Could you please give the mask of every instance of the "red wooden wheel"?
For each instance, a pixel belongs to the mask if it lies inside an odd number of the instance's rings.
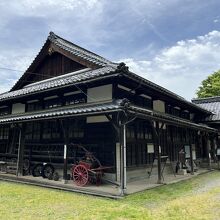
[[[85,186],[87,184],[89,179],[88,170],[84,165],[77,165],[73,170],[73,179],[76,184],[76,185],[81,186]]]

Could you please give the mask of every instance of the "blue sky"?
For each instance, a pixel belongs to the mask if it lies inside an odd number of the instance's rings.
[[[40,0],[36,1],[30,0],[0,0],[0,67],[6,67],[21,70],[25,70],[37,54],[51,31],[77,44],[116,62],[123,61],[135,72],[148,79],[188,99],[195,97],[195,93],[202,80],[214,71],[220,69],[220,1],[216,0],[147,0],[80,0]],[[22,73],[18,71],[8,71],[0,69],[0,92],[5,92],[15,83]]]

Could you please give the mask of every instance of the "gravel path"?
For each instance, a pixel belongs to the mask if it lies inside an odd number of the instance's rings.
[[[200,193],[206,192],[214,188],[219,187],[220,187],[220,178],[219,174],[218,176],[215,177],[217,178],[209,178],[209,175],[206,175],[206,179],[201,181],[201,183],[199,183],[198,187],[195,187],[194,191],[193,189],[193,193],[197,194]]]

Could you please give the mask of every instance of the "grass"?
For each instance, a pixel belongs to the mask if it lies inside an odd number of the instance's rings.
[[[47,220],[54,219],[81,219],[91,220],[100,219],[154,219],[176,219],[191,219],[189,220],[204,219],[219,219],[220,213],[220,187],[214,185],[206,187],[212,183],[220,180],[220,172],[215,172],[205,174],[183,182],[164,186],[132,195],[128,196],[122,200],[117,200],[107,199],[60,191],[32,186],[3,182],[0,181],[0,220],[20,219],[24,220],[47,219]],[[200,189],[207,189],[203,191]]]

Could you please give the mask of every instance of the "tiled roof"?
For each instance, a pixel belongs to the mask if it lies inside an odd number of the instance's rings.
[[[220,121],[220,97],[218,96],[214,97],[205,98],[197,99],[193,99],[192,102],[200,107],[212,112],[214,114],[207,117],[202,119],[202,120],[207,121]]]
[[[122,100],[115,100],[106,102],[90,103],[83,104],[81,105],[61,107],[52,109],[32,112],[22,113],[14,115],[9,115],[0,117],[0,124],[11,123],[16,123],[26,121],[30,121],[47,119],[56,118],[61,118],[79,115],[94,115],[102,113],[107,113],[119,111],[129,111],[135,114],[139,113],[144,114],[147,118],[166,122],[172,124],[191,127],[191,128],[202,129],[206,130],[215,131],[216,130],[205,125],[199,124],[194,123],[188,120],[182,119],[177,117],[147,109],[135,106],[129,103],[129,101],[125,99]]]
[[[59,47],[83,59],[98,65],[101,66],[105,66],[110,64],[114,64],[112,62],[92,52],[78,46],[56,35],[52,32],[50,32],[50,34],[48,38],[49,40]]]
[[[53,88],[57,88],[63,86],[65,86],[77,83],[102,77],[103,76],[110,74],[116,70],[116,68],[109,66],[101,68],[95,70],[91,70],[81,71],[66,74],[59,77],[56,77],[35,83],[27,85],[27,86],[21,89],[1,94],[0,97],[0,101],[16,97],[19,97],[24,95],[31,94],[41,91],[47,90]]]
[[[180,118],[175,116],[160,112],[156,111],[154,111],[147,109],[135,106],[130,106],[128,109],[132,110],[130,111],[138,112],[142,113],[146,115],[149,115],[149,118],[154,118],[152,119],[158,118],[162,121],[166,122],[177,125],[186,126],[188,127],[197,129],[202,130],[216,131],[217,130],[210,127],[205,124],[197,123],[192,122],[192,121]]]
[[[129,76],[132,78],[137,79],[139,82],[144,84],[162,93],[186,104],[191,107],[200,111],[202,111],[208,114],[212,114],[209,111],[203,108],[200,108],[200,107],[178,95],[171,91],[157,84],[152,82],[152,81],[146,79],[132,72],[129,72],[128,75]]]
[[[186,100],[180,96],[152,82],[136,74],[131,72],[126,69],[127,67],[120,64],[114,63],[96,54],[78,46],[56,35],[52,32],[50,32],[47,42],[51,42],[55,45],[75,55],[82,59],[96,64],[98,69],[95,70],[83,71],[79,73],[75,73],[63,75],[61,77],[53,78],[35,83],[29,85],[21,89],[16,89],[19,84],[24,78],[25,73],[18,81],[11,91],[0,95],[0,101],[15,98],[13,97],[18,97],[43,91],[46,91],[47,89],[58,88],[62,86],[67,86],[76,83],[91,79],[100,79],[104,76],[110,74],[118,68],[118,72],[122,71],[121,72],[128,77],[132,79],[136,80],[142,84],[151,88],[172,98],[193,108],[208,114],[211,114],[208,111]],[[33,63],[29,66],[32,66],[34,62]]]
[[[76,115],[80,115],[84,114],[86,115],[93,114],[93,115],[97,114],[101,112],[107,112],[118,111],[123,105],[123,100],[115,100],[117,101],[102,103],[84,104],[76,106],[69,106],[57,108],[46,110],[32,112],[22,113],[14,115],[9,115],[0,117],[0,124],[8,123],[12,123],[24,121],[29,121],[45,119],[50,118],[66,117]]]
[[[72,54],[80,59],[87,61],[97,66],[97,68],[108,66],[112,66],[115,67],[119,64],[117,64],[106,59],[96,54],[70,42],[60,37],[52,32],[51,31],[47,39],[47,40],[43,46],[40,51],[35,58],[26,71],[18,80],[12,88],[11,91],[12,91],[16,90],[19,84],[24,80],[26,73],[32,72],[31,68],[39,59],[40,54],[43,52],[44,48],[45,48],[49,45],[50,41],[52,43],[59,48],[60,48]]]

